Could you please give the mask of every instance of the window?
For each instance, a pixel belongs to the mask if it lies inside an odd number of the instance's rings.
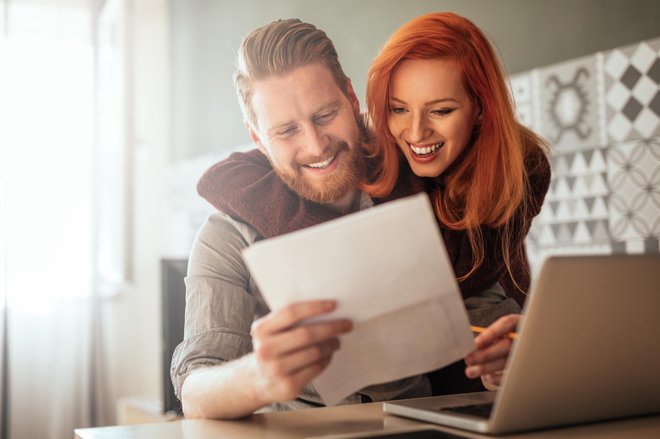
[[[5,4],[4,34],[0,40],[0,107],[0,179],[4,187],[4,201],[0,204],[4,223],[4,251],[6,259],[6,290],[9,305],[39,311],[58,299],[85,296],[90,293],[92,266],[92,164],[94,88],[93,49],[91,35],[91,15],[87,2],[73,2],[66,8],[45,1],[13,2]]]

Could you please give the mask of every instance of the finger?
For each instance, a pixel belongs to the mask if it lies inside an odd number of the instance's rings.
[[[296,384],[300,388],[301,388],[319,375],[321,374],[330,363],[332,356],[327,357],[320,361],[310,365],[298,371],[291,376],[292,382]]]
[[[515,331],[522,317],[520,314],[510,314],[500,318],[487,327],[485,331],[475,338],[475,342],[478,348],[480,349],[491,344],[499,338],[506,337],[509,332]]]
[[[507,336],[510,332],[515,331],[521,318],[521,314],[510,314],[500,318],[486,328],[487,329],[475,339],[478,345],[482,344],[487,345],[498,339]]]
[[[316,363],[325,361],[328,357],[332,356],[335,351],[339,349],[340,345],[339,339],[334,338],[322,343],[321,343],[305,348],[285,356],[280,359],[280,366],[279,367],[284,374],[294,374],[303,369]]]
[[[255,338],[254,350],[261,359],[267,360],[300,350],[307,347],[329,340],[347,332],[352,329],[352,324],[350,320],[342,319],[336,320],[302,325],[263,339]]]
[[[503,358],[504,359],[500,359],[480,365],[480,375],[482,375],[490,373],[494,373],[503,372],[504,368],[506,367],[507,359]]]
[[[503,370],[506,364],[506,359],[499,359],[494,361],[478,365],[472,366],[467,367],[465,373],[470,378],[476,378],[485,374],[499,371]]]
[[[481,376],[482,381],[487,388],[495,389],[500,386],[503,376],[503,372],[494,372],[492,373],[488,373]]]
[[[483,349],[479,349],[471,353],[465,358],[465,362],[469,365],[476,365],[502,358],[506,358],[509,354],[513,342],[507,338],[502,338],[495,343]]]
[[[255,321],[252,326],[252,334],[258,336],[274,333],[285,330],[301,322],[301,321],[333,311],[336,307],[336,302],[332,300],[316,300],[312,301],[299,302],[288,305],[280,310],[274,311]]]

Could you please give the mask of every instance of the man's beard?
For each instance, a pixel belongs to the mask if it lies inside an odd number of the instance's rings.
[[[356,141],[352,147],[345,142],[332,143],[323,155],[318,157],[307,157],[291,164],[293,172],[286,172],[274,165],[273,168],[280,178],[294,191],[304,198],[319,204],[327,204],[339,200],[351,190],[355,189],[361,179],[364,169],[364,160],[361,150],[359,141]],[[303,166],[312,163],[320,163],[340,153],[343,155],[337,169],[329,175],[315,178],[308,175]],[[309,181],[314,178],[314,184]]]

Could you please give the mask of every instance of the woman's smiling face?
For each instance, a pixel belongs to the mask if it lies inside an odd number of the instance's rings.
[[[403,152],[413,172],[420,177],[436,177],[442,174],[458,157],[470,141],[480,110],[474,99],[464,88],[460,69],[452,59],[408,59],[399,63],[391,74],[388,125],[390,132]]]

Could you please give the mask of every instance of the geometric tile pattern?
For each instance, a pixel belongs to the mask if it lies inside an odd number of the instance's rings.
[[[607,179],[611,190],[610,201],[610,230],[615,242],[637,242],[636,248],[642,250],[660,239],[660,137],[645,139],[618,144],[610,148],[609,153]]]
[[[552,173],[550,188],[539,216],[534,221],[525,242],[533,273],[546,256],[554,254],[660,253],[660,37],[635,44],[518,74],[509,78],[519,121],[544,137],[551,147],[550,158]]]
[[[619,142],[641,138],[648,138],[660,135],[660,38],[635,45],[613,50],[605,55],[605,70],[607,134],[610,141]]]
[[[557,150],[572,149],[583,147],[592,147],[602,144],[601,140],[602,136],[600,130],[602,126],[599,119],[599,96],[597,87],[599,71],[596,56],[588,56],[576,60],[555,65],[540,70],[540,134],[546,138]]]
[[[542,240],[535,244],[546,247],[558,247],[570,245],[593,244],[608,244],[611,240],[609,229],[609,190],[607,182],[607,165],[603,148],[555,154],[550,158],[552,177],[549,190],[539,217],[539,229],[535,232],[541,234],[535,238]]]

